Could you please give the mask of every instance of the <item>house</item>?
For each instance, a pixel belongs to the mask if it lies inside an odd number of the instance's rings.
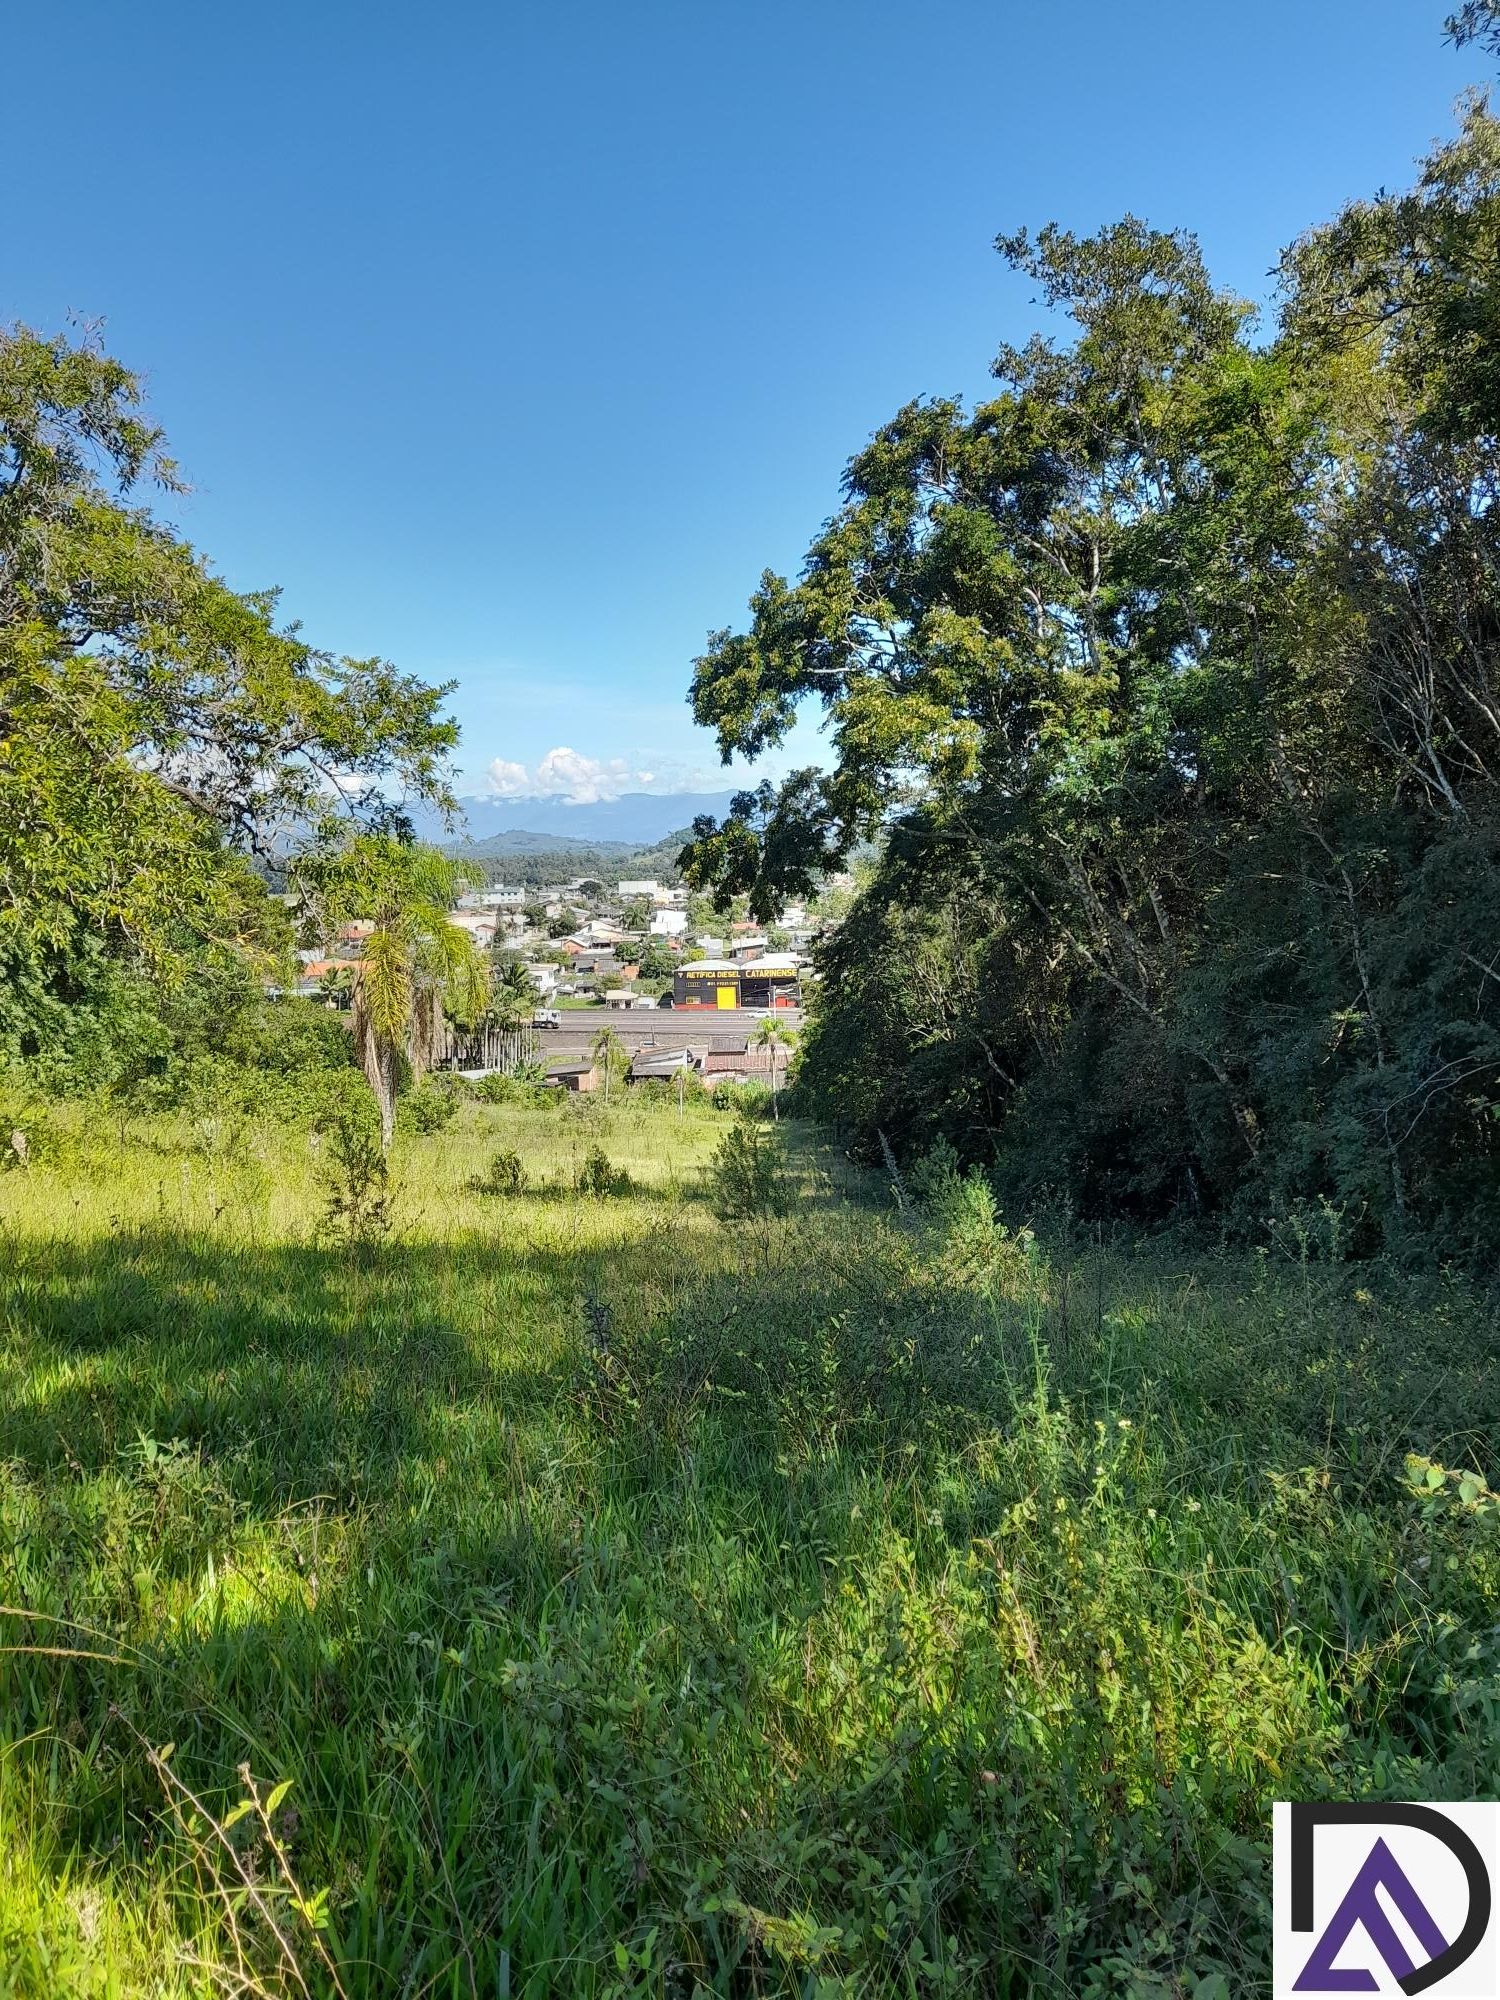
[[[679,965],[674,972],[673,998],[675,1007],[734,1009],[740,1005],[738,968],[728,959],[705,959]]]
[[[657,1002],[651,995],[633,993],[628,990],[613,989],[600,995],[606,1007],[618,1010],[655,1009]]]
[[[771,1050],[753,1046],[747,1036],[728,1036],[716,1035],[710,1037],[700,1065],[706,1081],[722,1076],[738,1078],[772,1076]],[[785,1051],[781,1051],[781,1068],[785,1067]]]
[[[302,959],[293,990],[300,997],[322,997],[322,982],[331,975],[345,975],[351,979],[364,968],[364,960],[316,958],[304,958],[299,954]]]
[[[487,947],[494,942],[497,926],[496,919],[491,913],[484,911],[468,911],[460,909],[450,913],[449,922],[467,933],[478,947]]]
[[[709,959],[726,957],[726,945],[723,937],[711,934],[702,934],[694,939],[695,946]]]
[[[559,983],[559,969],[553,964],[543,961],[524,961],[522,969],[541,998],[546,999],[556,991]]]
[[[591,1092],[598,1087],[597,1069],[590,1057],[564,1057],[551,1060],[547,1063],[546,1084],[573,1093]]]
[[[764,954],[740,961],[737,967],[740,977],[741,1005],[748,1008],[791,1008],[799,1005],[801,972],[799,961],[793,953]]]
[[[669,1080],[682,1072],[696,1067],[692,1050],[685,1046],[667,1049],[649,1048],[636,1051],[627,1073],[627,1080],[631,1083],[654,1080]]]
[[[622,880],[617,883],[617,896],[622,900],[654,900],[659,886],[654,878],[642,880]]]
[[[687,926],[687,914],[683,911],[663,908],[656,911],[651,920],[649,930],[652,935],[663,937],[679,937],[685,934]]]
[[[737,961],[757,957],[765,951],[768,941],[765,936],[752,932],[745,935],[734,936],[730,946],[730,956]]]
[[[528,891],[523,887],[508,887],[501,884],[483,892],[481,900],[485,906],[496,909],[520,909],[528,901]]]

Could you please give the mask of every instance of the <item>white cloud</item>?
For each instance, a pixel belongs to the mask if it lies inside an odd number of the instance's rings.
[[[493,798],[510,799],[549,797],[586,805],[614,799],[629,791],[654,789],[667,794],[703,783],[705,775],[695,770],[669,771],[639,768],[628,758],[597,759],[561,745],[548,751],[534,767],[495,757],[486,768],[486,789]]]
[[[495,797],[506,798],[528,796],[532,790],[531,778],[524,764],[496,758],[488,765],[486,773],[487,788]]]

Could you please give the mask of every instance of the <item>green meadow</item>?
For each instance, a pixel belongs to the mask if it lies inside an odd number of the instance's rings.
[[[756,1128],[779,1164],[764,1213],[722,1220],[708,1168],[734,1113],[616,1099],[463,1106],[442,1130],[397,1137],[388,1230],[354,1241],[325,1230],[327,1142],[292,1124],[48,1113],[0,1194],[0,1996],[335,1995],[454,2000],[516,1996],[1218,1996],[1258,1990],[1267,1956],[1269,1817],[1274,1798],[1493,1796],[1500,1735],[1500,1508],[1481,1475],[1495,1464],[1500,1378],[1492,1315],[1465,1287],[1340,1262],[1337,1243],[1305,1235],[1278,1258],[1135,1252],[1068,1227],[1008,1228],[979,1184],[940,1174],[920,1207],[851,1168],[812,1127]],[[593,1148],[623,1177],[604,1195],[574,1191]],[[502,1152],[522,1161],[520,1192],[479,1191]]]

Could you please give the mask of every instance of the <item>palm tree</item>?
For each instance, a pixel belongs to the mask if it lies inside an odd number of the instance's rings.
[[[596,1065],[602,1067],[604,1076],[604,1100],[607,1107],[612,1072],[622,1060],[625,1054],[624,1044],[612,1028],[605,1026],[594,1036],[591,1046],[591,1054]]]
[[[769,1051],[770,1058],[773,1102],[773,1116],[779,1123],[779,1064],[782,1051],[790,1052],[795,1046],[796,1038],[794,1033],[771,1015],[767,1015],[761,1020],[751,1039],[753,1047]]]
[[[403,1055],[415,1077],[421,1077],[442,1054],[446,1038],[445,1007],[460,1019],[472,1019],[485,1004],[488,966],[468,932],[450,921],[450,907],[470,877],[467,869],[431,848],[403,843],[386,834],[354,836],[342,849],[315,857],[303,871],[301,885],[308,904],[326,928],[358,918],[371,924],[351,996],[355,1054],[378,1104],[383,1152],[389,1150],[394,1128],[395,1102]]]
[[[491,1009],[504,1027],[517,1028],[526,1025],[540,996],[534,983],[521,962],[512,959],[503,964],[493,982],[490,1001]]]

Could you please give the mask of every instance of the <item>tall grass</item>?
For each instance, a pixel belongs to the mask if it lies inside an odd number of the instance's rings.
[[[320,1231],[322,1150],[308,1135],[233,1123],[54,1124],[0,1191],[0,1995],[1112,1995],[1225,1997],[1264,1978],[1269,1804],[1276,1796],[1490,1796],[1500,1735],[1495,1503],[1479,1475],[1496,1462],[1500,1377],[1490,1317],[1468,1294],[1329,1263],[1185,1262],[1008,1234],[991,1214],[898,1215],[804,1131],[789,1134],[790,1214],[722,1223],[700,1180],[729,1115],[631,1103],[609,1110],[467,1105],[451,1127],[399,1143],[390,1238],[355,1251]],[[594,1146],[630,1177],[628,1195],[566,1194]],[[516,1151],[532,1193],[483,1193],[496,1152]]]

